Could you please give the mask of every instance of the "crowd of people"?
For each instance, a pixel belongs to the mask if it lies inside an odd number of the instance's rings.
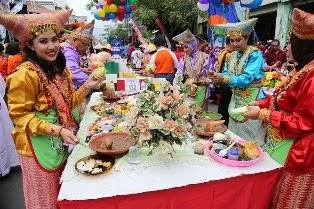
[[[252,19],[234,24],[217,25],[225,34],[225,46],[220,52],[216,64],[208,43],[188,30],[172,38],[176,45],[176,51],[171,51],[164,35],[157,35],[151,43],[130,43],[128,49],[129,65],[136,72],[157,78],[162,78],[173,84],[181,81],[186,84],[189,96],[194,100],[198,110],[208,111],[211,93],[221,94],[218,110],[229,129],[242,138],[255,141],[276,161],[281,164],[283,168],[270,205],[271,209],[297,208],[314,209],[314,154],[310,151],[314,147],[313,122],[314,114],[312,106],[314,78],[314,28],[311,22],[314,16],[294,8],[292,18],[292,29],[286,51],[280,49],[280,42],[276,39],[272,40],[268,48],[259,42],[254,43],[252,31],[258,19]],[[71,14],[72,10],[62,10],[54,13],[19,15],[0,15],[0,23],[18,39],[19,43],[0,44],[0,115],[0,132],[2,136],[0,143],[0,173],[2,177],[8,175],[10,168],[20,165],[22,169],[24,194],[26,209],[56,208],[60,174],[68,156],[68,144],[76,145],[79,140],[76,136],[80,120],[78,108],[84,101],[92,89],[97,88],[104,78],[96,78],[92,75],[91,62],[96,53],[90,50],[92,46],[94,21],[80,27],[70,34],[62,37],[62,44],[59,38],[61,30]],[[283,84],[276,88],[272,96],[264,93],[261,82],[267,71],[276,71],[286,76]],[[248,106],[248,112],[241,114],[230,113],[233,108]],[[112,54],[110,45],[106,45],[97,52]],[[147,66],[155,66],[147,71]],[[15,29],[22,26],[21,30]]]

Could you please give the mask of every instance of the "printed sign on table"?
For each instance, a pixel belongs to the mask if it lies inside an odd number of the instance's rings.
[[[125,93],[128,94],[132,93],[136,93],[140,91],[140,83],[139,79],[126,79],[125,82]]]

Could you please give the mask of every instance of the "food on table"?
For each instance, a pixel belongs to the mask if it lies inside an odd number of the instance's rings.
[[[210,121],[207,123],[206,124],[204,128],[204,131],[207,132],[216,132],[221,126],[222,125],[224,124],[225,120],[221,120],[217,121]]]
[[[245,107],[239,107],[232,110],[231,111],[232,114],[242,114],[248,112],[249,110],[247,106],[243,106]]]
[[[258,142],[249,141],[247,141],[243,144],[244,148],[244,152],[249,158],[254,159],[258,158],[260,154],[259,151],[259,147],[257,143]]]
[[[200,118],[212,120],[220,120],[222,119],[222,115],[216,112],[202,112],[198,114],[197,117],[198,118]]]
[[[214,142],[215,141],[222,140],[226,140],[227,138],[224,134],[220,133],[215,133],[213,137]]]
[[[108,87],[102,91],[103,95],[107,98],[109,99],[110,98],[116,98],[117,97],[114,90],[111,88]]]
[[[204,153],[204,147],[203,143],[199,142],[196,142],[193,147],[194,153],[196,154],[203,155]]]
[[[260,155],[259,147],[257,143],[252,141],[247,141],[240,143],[236,143],[236,146],[231,149],[235,149],[237,151],[238,157],[237,157],[239,161],[248,161],[252,160],[257,159]],[[228,147],[232,142],[231,140],[220,140],[216,141],[214,140],[210,147],[211,150],[218,155],[219,151]],[[227,155],[223,158],[228,158],[230,159],[228,155]],[[231,159],[234,160],[236,159]]]
[[[92,158],[89,158],[91,159],[79,161],[76,166],[78,170],[84,173],[96,174],[101,173],[105,170],[108,169],[112,167],[112,163],[111,162],[107,162],[100,160],[96,160]]]
[[[111,139],[107,139],[105,140],[105,144],[107,148],[107,149],[111,150],[112,149],[113,141]]]

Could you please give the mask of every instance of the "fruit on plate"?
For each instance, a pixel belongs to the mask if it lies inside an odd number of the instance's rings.
[[[248,112],[249,110],[247,106],[243,106],[245,107],[239,107],[232,110],[231,111],[232,114],[242,114]]]

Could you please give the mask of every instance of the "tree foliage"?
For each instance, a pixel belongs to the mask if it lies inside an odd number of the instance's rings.
[[[127,40],[128,38],[128,33],[129,35],[128,29],[124,24],[120,24],[114,29],[110,30],[109,35],[109,37],[117,37]]]
[[[135,18],[149,29],[158,29],[155,23],[156,18],[159,18],[164,25],[168,33],[171,37],[176,35],[187,29],[192,29],[196,23],[199,11],[197,7],[197,0],[160,0],[156,1],[148,0],[138,0],[139,9],[132,12]]]

